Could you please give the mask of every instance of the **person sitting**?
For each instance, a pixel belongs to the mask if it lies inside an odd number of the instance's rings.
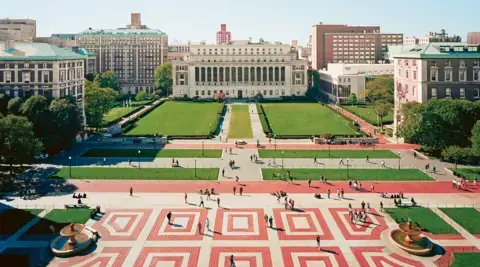
[[[317,193],[315,193],[314,196],[315,198],[320,199],[321,199],[321,194]]]
[[[394,195],[392,194],[391,193],[390,198],[394,198]]]
[[[413,197],[411,198],[411,202],[413,205],[414,207],[416,204],[416,203]]]
[[[87,196],[87,194],[85,192],[83,195],[83,198],[86,198]]]
[[[75,198],[77,198],[75,192],[72,197]]]
[[[82,203],[81,199],[79,198],[77,202],[80,206]]]
[[[396,207],[398,204],[396,199],[394,199],[394,203]]]

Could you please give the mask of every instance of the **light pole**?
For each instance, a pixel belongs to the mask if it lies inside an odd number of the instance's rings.
[[[212,132],[212,128],[211,130],[212,124],[209,125],[210,131],[211,134]]]
[[[330,150],[330,143],[328,143],[328,146],[329,158],[331,157]]]
[[[347,157],[347,179],[349,179],[349,160]]]
[[[194,159],[195,165],[193,166],[195,166],[194,170],[195,174],[195,177],[197,177],[196,170],[196,164],[197,158]]]
[[[277,150],[276,137],[276,133],[274,136],[274,140],[275,152]]]
[[[282,151],[282,171],[284,168],[284,151]]]
[[[138,151],[138,169],[140,169],[140,155],[141,151],[139,149]]]
[[[154,134],[153,142],[154,150],[156,147],[156,134]]]
[[[71,161],[72,157],[70,155],[69,157],[69,176],[71,179],[72,175],[72,166]]]
[[[400,152],[397,152],[398,158],[398,168],[400,171],[400,162],[401,164],[400,160],[401,162]]]
[[[202,141],[202,156],[204,156],[204,141]]]

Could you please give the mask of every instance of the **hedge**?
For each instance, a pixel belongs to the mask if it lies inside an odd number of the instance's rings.
[[[260,121],[264,132],[267,135],[271,135],[272,131],[270,127],[270,125],[265,113],[262,105],[258,103],[256,104],[257,108],[257,111],[259,114]]]

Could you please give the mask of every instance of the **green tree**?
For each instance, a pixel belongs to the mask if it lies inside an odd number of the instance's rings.
[[[110,70],[105,72],[104,72],[100,75],[98,75],[98,80],[100,84],[100,88],[110,88],[116,91],[117,91],[121,88],[120,87],[117,75],[112,71]]]
[[[420,127],[418,133],[414,138],[413,141],[420,144],[429,150],[436,151],[443,149],[447,145],[448,131],[448,125],[445,121],[439,114],[427,111],[424,111],[420,118]]]
[[[464,148],[457,146],[449,146],[442,150],[441,155],[443,160],[456,163],[455,164],[455,169],[457,169],[457,166],[458,162],[462,162],[469,159],[470,158],[472,153],[471,148]]]
[[[62,149],[71,147],[77,135],[83,128],[83,123],[81,111],[74,101],[72,104],[72,100],[67,98],[63,99],[59,99],[53,100],[48,108],[51,120],[48,133],[44,136],[43,141],[44,145],[47,150],[56,152]]]
[[[351,93],[348,99],[348,102],[352,105],[353,105],[357,104],[358,100],[357,101],[357,97],[355,93]],[[387,113],[388,115],[388,112]]]
[[[157,89],[161,89],[162,91],[167,93],[167,95],[171,94],[171,91],[173,82],[172,75],[172,63],[170,62],[165,62],[156,68],[154,73],[154,77],[155,85]]]
[[[374,103],[379,100],[394,104],[394,81],[392,75],[380,75],[375,78],[367,81],[365,85],[365,90],[361,93],[360,97],[365,99],[368,103]]]
[[[36,155],[42,151],[42,143],[34,136],[32,124],[28,120],[27,118],[14,115],[9,115],[0,119],[0,160],[10,165],[10,174],[13,175],[13,164],[26,164],[31,163]]]
[[[410,141],[414,139],[418,134],[420,130],[420,118],[422,114],[425,107],[423,104],[416,102],[407,102],[401,106],[399,117],[403,118],[401,122],[398,126],[397,131],[397,136],[402,137]]]
[[[5,115],[7,115],[8,111],[8,103],[10,99],[10,97],[4,94],[0,94],[0,114]]]
[[[42,138],[48,130],[49,126],[51,122],[50,115],[48,111],[48,100],[43,96],[32,96],[22,103],[20,107],[20,114],[24,116],[33,124],[33,128],[35,136]]]
[[[146,99],[150,96],[149,95],[146,91],[140,91],[135,97],[135,101],[141,101]]]
[[[113,107],[115,100],[118,94],[117,92],[110,88],[101,88],[95,87],[95,83],[86,88],[85,101],[85,110],[87,121],[87,125],[97,128],[102,126],[103,122],[104,115]]]
[[[383,118],[387,116],[389,111],[391,111],[392,107],[393,106],[389,103],[384,101],[376,101],[374,105],[373,109],[376,115],[379,117],[381,125],[381,129],[383,130]]]
[[[480,156],[480,120],[477,120],[472,130],[471,143],[472,141],[472,153],[478,156]]]
[[[22,103],[22,99],[20,97],[16,97],[11,99],[10,99],[8,103],[7,109],[9,114],[18,115],[20,114],[20,108]]]

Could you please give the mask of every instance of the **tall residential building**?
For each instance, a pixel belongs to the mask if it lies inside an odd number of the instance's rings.
[[[448,35],[444,29],[443,29],[438,33],[434,32],[430,32],[426,35],[422,37],[405,37],[403,43],[403,44],[408,45],[423,45],[431,43],[440,42],[461,42],[461,37],[459,36],[454,35],[452,36],[448,36]]]
[[[225,44],[231,42],[231,32],[226,30],[226,24],[221,24],[221,28],[219,32],[218,30],[216,36],[217,44]]]
[[[36,37],[36,21],[31,19],[12,19],[6,18],[4,19],[0,19],[0,41],[4,41],[11,40],[21,42],[33,42]]]
[[[388,44],[401,44],[403,41],[403,34],[398,33],[388,34],[380,33],[380,26],[359,26],[337,25],[328,25],[320,23],[312,26],[312,48],[311,52],[312,62],[312,67],[319,70],[326,68],[328,63],[378,63],[384,60],[382,56]]]
[[[78,46],[86,49],[96,54],[96,69],[99,73],[111,70],[117,74],[121,85],[121,90],[125,93],[130,93],[135,94],[141,91],[154,92],[154,84],[153,77],[155,68],[167,61],[168,41],[168,37],[163,31],[152,29],[110,29],[98,30],[90,29],[79,33],[76,37],[76,42]]]
[[[131,13],[131,23],[125,27],[128,29],[147,29],[149,28],[145,25],[142,25],[141,22],[141,13]]]
[[[190,97],[213,98],[218,94],[222,94],[229,98],[251,98],[260,95],[266,98],[276,98],[294,95],[300,96],[305,94],[307,85],[307,62],[297,58],[296,49],[288,45],[277,43],[241,41],[235,41],[227,44],[214,45],[202,44],[191,45],[189,54],[184,61],[173,61],[173,95],[179,97],[186,95]]]
[[[467,43],[470,44],[480,44],[480,32],[469,32],[467,35]]]
[[[429,99],[436,98],[443,98],[466,99],[473,101],[480,100],[480,45],[470,45],[466,43],[429,43],[394,55],[394,97],[395,101],[394,112],[395,129],[402,120],[401,116],[399,112],[403,103],[410,101],[415,101],[421,103],[426,103]]]

